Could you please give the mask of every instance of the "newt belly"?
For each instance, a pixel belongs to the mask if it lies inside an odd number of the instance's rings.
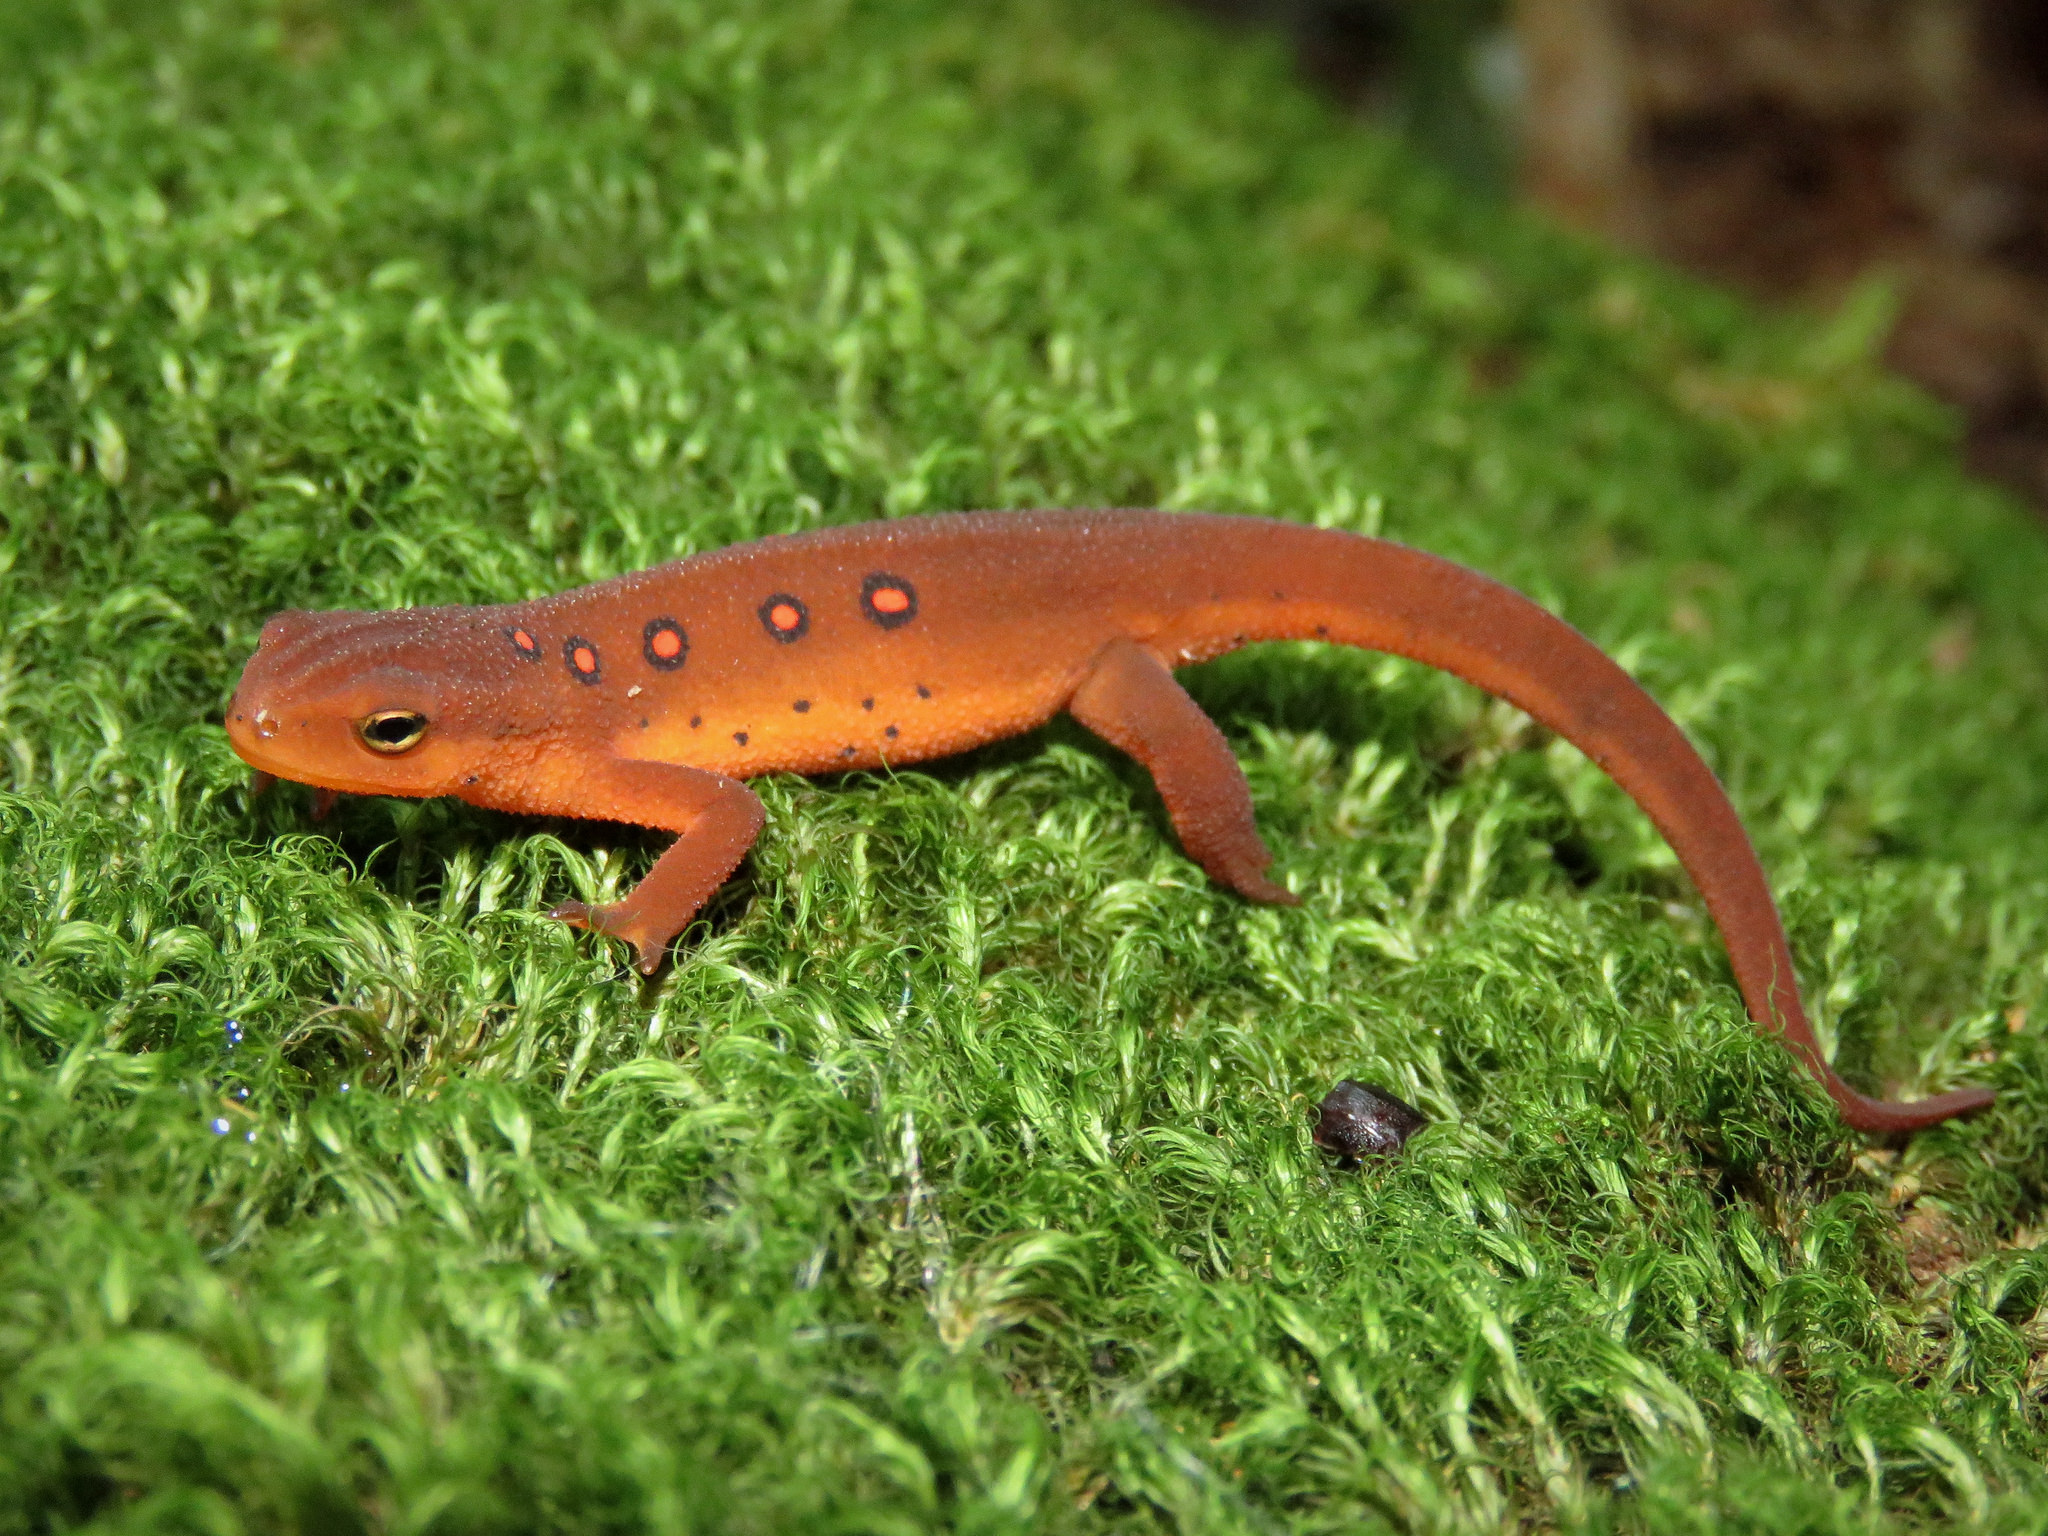
[[[1171,669],[1262,639],[1321,639],[1413,657],[1510,701],[1590,755],[1653,819],[1697,884],[1722,934],[1751,1019],[1783,1040],[1859,1130],[1908,1131],[1990,1103],[1989,1091],[1967,1088],[1906,1105],[1871,1100],[1842,1083],[1822,1054],[1801,1007],[1788,945],[1761,868],[1723,790],[1681,732],[1629,675],[1572,628],[1509,588],[1453,563],[1389,542],[1255,518],[1121,511],[950,514],[761,540],[528,603],[383,612],[282,613],[268,622],[227,713],[230,742],[258,772],[350,794],[453,795],[496,810],[636,822],[681,834],[638,887],[607,907],[565,903],[554,915],[632,943],[646,972],[747,853],[764,819],[746,777],[916,763],[1031,730],[1063,710],[1149,768],[1187,852],[1216,879],[1257,901],[1295,901],[1265,875],[1272,858],[1255,830],[1248,786],[1223,737],[1175,681]]]

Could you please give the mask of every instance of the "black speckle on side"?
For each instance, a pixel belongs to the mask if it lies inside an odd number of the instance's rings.
[[[920,683],[916,685],[917,696],[921,699],[928,699],[932,697],[931,690],[925,685]]]
[[[1315,628],[1315,635],[1319,638],[1325,638],[1328,634],[1328,627],[1325,625],[1317,625]]]
[[[748,740],[748,733],[744,731],[738,731],[733,733],[733,739],[736,744],[743,746],[747,744]]]
[[[703,722],[701,715],[693,715],[689,722],[690,728],[697,729],[701,727]]]
[[[796,699],[792,705],[794,712],[801,714],[808,713],[811,707],[809,699]]]
[[[1429,1122],[1418,1110],[1381,1089],[1349,1079],[1340,1081],[1320,1104],[1312,1137],[1318,1147],[1339,1157],[1343,1166],[1353,1166],[1364,1156],[1390,1156],[1399,1153],[1409,1138]]]
[[[861,706],[864,711],[872,711],[875,706],[875,700],[871,697],[861,700]]]
[[[1279,590],[1272,591],[1272,600],[1275,602],[1285,602],[1285,593]]]
[[[900,733],[898,728],[894,723],[885,728],[884,736],[890,739],[894,739],[898,737]]]
[[[640,729],[644,730],[649,729],[650,723],[648,718],[643,717],[639,723]]]
[[[842,748],[840,755],[842,759],[850,759],[856,755],[856,747],[849,745]]]

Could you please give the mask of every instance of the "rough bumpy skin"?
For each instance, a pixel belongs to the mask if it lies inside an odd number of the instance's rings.
[[[914,763],[1027,731],[1062,709],[1148,766],[1187,850],[1218,880],[1258,901],[1294,900],[1264,876],[1271,857],[1254,829],[1248,789],[1222,738],[1169,671],[1257,640],[1315,638],[1398,654],[1441,668],[1517,705],[1589,755],[1644,808],[1698,885],[1725,940],[1751,1019],[1780,1036],[1860,1131],[1917,1129],[1991,1102],[1988,1090],[1961,1090],[1903,1106],[1874,1101],[1847,1087],[1824,1059],[1802,1010],[1784,930],[1745,832],[1715,777],[1659,706],[1584,636],[1515,592],[1470,570],[1397,544],[1261,519],[1119,511],[954,514],[762,540],[526,604],[371,613],[287,613],[270,620],[228,710],[232,744],[258,772],[348,793],[453,796],[500,810],[646,823],[682,834],[633,893],[607,908],[567,903],[555,915],[631,942],[647,971],[752,845],[763,814],[744,777]]]

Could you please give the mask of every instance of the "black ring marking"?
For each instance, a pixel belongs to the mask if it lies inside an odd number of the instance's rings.
[[[861,608],[866,617],[886,630],[898,628],[912,621],[917,616],[918,600],[914,586],[904,578],[885,572],[875,572],[865,577],[861,592]],[[904,606],[888,612],[876,604],[877,595],[894,593]]]
[[[518,654],[525,660],[536,662],[542,659],[542,648],[530,631],[520,626],[506,626],[502,632]]]
[[[809,618],[807,606],[796,596],[785,593],[774,593],[764,600],[757,611],[766,633],[781,643],[792,643],[802,638],[808,632]],[[781,606],[786,606],[796,613],[796,622],[788,628],[779,627],[774,617],[775,611]]]
[[[671,671],[681,668],[687,659],[689,648],[687,634],[679,623],[671,617],[663,616],[649,620],[643,631],[643,654],[648,664],[660,670]],[[677,643],[675,654],[663,657],[656,649],[657,638],[672,635]]]
[[[596,685],[601,679],[602,671],[601,654],[593,641],[572,634],[564,640],[563,655],[569,671],[579,681],[587,685]],[[579,650],[588,650],[592,664],[588,672],[578,665],[576,655]]]

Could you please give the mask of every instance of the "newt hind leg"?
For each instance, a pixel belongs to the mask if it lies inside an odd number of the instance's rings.
[[[1158,658],[1130,640],[1117,640],[1105,649],[1066,707],[1083,726],[1139,761],[1151,773],[1186,852],[1215,879],[1255,901],[1295,906],[1300,898],[1265,876],[1273,856],[1256,832],[1249,786],[1224,737]]]

